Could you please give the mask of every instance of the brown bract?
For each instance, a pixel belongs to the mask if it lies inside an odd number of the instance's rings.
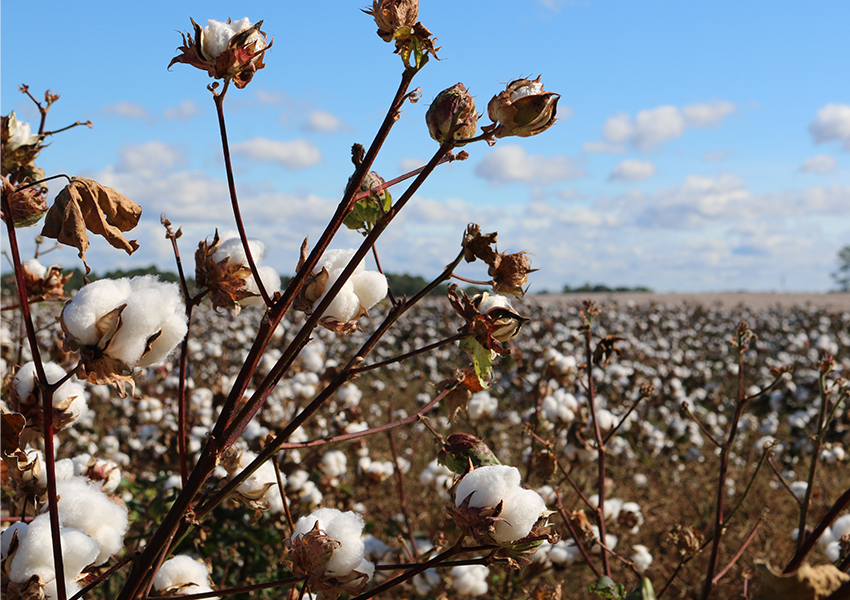
[[[438,453],[438,462],[458,474],[465,474],[472,468],[495,465],[500,465],[501,463],[490,448],[480,439],[471,434],[461,433],[453,433],[447,437]]]
[[[48,209],[46,198],[47,189],[39,186],[28,186],[24,184],[13,186],[4,175],[2,181],[2,195],[8,200],[11,214],[10,218],[15,227],[26,227],[36,224],[44,215]],[[7,220],[7,215],[2,214],[3,221]]]
[[[431,137],[439,143],[444,143],[453,130],[453,139],[461,140],[474,137],[477,130],[478,115],[473,98],[462,83],[457,83],[456,85],[440,92],[431,104],[426,114],[426,121]]]
[[[215,262],[214,255],[222,242],[216,229],[212,242],[205,240],[200,242],[195,253],[195,273],[196,285],[199,289],[208,290],[213,307],[217,311],[221,308],[230,308],[238,314],[241,309],[240,301],[258,295],[247,290],[246,285],[246,279],[252,276],[250,268],[243,264],[229,264],[229,256]]]
[[[85,252],[89,246],[88,231],[101,236],[113,247],[124,250],[130,255],[140,247],[136,240],[127,240],[122,233],[132,230],[138,223],[142,213],[141,207],[115,190],[87,178],[77,178],[57,195],[53,205],[47,213],[41,234],[78,249],[87,273],[91,271],[85,260]]]
[[[318,520],[314,525],[312,530],[303,535],[290,539],[285,542],[288,552],[288,556],[284,563],[288,563],[294,575],[298,577],[305,577],[311,591],[319,594],[319,598],[323,600],[329,600],[337,598],[343,591],[355,596],[368,588],[368,576],[355,570],[343,577],[336,577],[326,574],[327,565],[331,558],[333,553],[342,544],[337,540],[330,537],[319,527]]]
[[[488,104],[488,114],[493,123],[481,129],[486,132],[492,132],[496,138],[511,136],[528,137],[541,133],[553,125],[556,119],[556,108],[560,95],[553,92],[543,92],[539,76],[536,80],[520,79],[509,83],[505,91],[493,97]]]
[[[402,27],[414,27],[418,18],[419,0],[373,0],[372,9],[366,8],[361,10],[373,17],[378,28],[377,34],[386,42],[392,41],[396,31]]]
[[[86,345],[70,333],[64,321],[64,308],[58,320],[64,333],[63,350],[67,352],[74,351],[80,352],[80,364],[77,371],[77,375],[91,383],[99,385],[112,385],[122,398],[127,397],[126,384],[130,384],[131,394],[135,388],[135,383],[133,377],[133,369],[122,361],[114,358],[108,354],[109,344],[122,325],[121,314],[127,305],[122,304],[99,318],[95,326],[100,337],[97,343],[93,345]],[[161,334],[161,329],[147,340],[143,356],[149,351],[152,344]]]
[[[267,41],[267,35],[260,30],[262,20],[249,28],[234,35],[229,41],[225,50],[217,57],[205,56],[202,49],[204,33],[202,28],[191,18],[194,31],[194,37],[189,33],[181,33],[183,45],[178,48],[179,54],[172,59],[168,66],[169,70],[175,63],[188,64],[207,72],[210,77],[221,79],[232,79],[237,88],[243,89],[252,79],[255,73],[266,66],[263,61],[266,50],[272,46],[273,41]]]
[[[451,284],[448,289],[448,298],[453,309],[466,321],[465,325],[457,329],[459,333],[471,335],[480,345],[487,349],[503,355],[510,353],[493,334],[502,327],[490,316],[481,314],[475,304],[474,299],[470,300],[466,294],[455,284]]]
[[[537,271],[530,268],[531,264],[526,252],[509,253],[499,253],[495,248],[498,236],[497,232],[482,234],[478,225],[473,223],[468,225],[463,241],[464,257],[467,262],[472,262],[479,258],[489,266],[488,273],[493,279],[493,290],[498,294],[511,294],[521,298],[525,293],[525,288],[528,284],[528,274]]]
[[[450,499],[448,510],[452,518],[460,529],[467,534],[472,536],[476,541],[482,544],[494,544],[492,536],[495,532],[495,523],[505,520],[499,516],[504,508],[501,500],[496,506],[486,507],[474,507],[468,506],[475,492],[470,493],[458,506],[456,502],[456,490],[458,483],[464,478],[458,478],[449,491]]]
[[[55,265],[48,268],[44,276],[40,277],[30,271],[24,263],[22,271],[28,299],[33,300],[41,300],[49,298],[63,298],[65,295],[64,285],[71,279],[72,275],[63,276],[61,267]]]
[[[36,167],[34,162],[43,146],[44,135],[40,134],[31,135],[26,141],[13,147],[9,142],[14,134],[18,132],[21,125],[18,121],[13,110],[10,115],[0,117],[0,173],[4,176],[17,175],[13,178],[16,182],[37,181],[44,178],[44,171]]]

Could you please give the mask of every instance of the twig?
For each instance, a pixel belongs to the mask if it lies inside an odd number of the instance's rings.
[[[713,583],[716,584],[734,565],[738,561],[754,538],[758,529],[764,521],[766,515],[763,513],[759,518],[741,547],[728,564],[718,573],[713,577]]]
[[[391,364],[402,361],[417,355],[428,352],[435,349],[454,342],[466,337],[469,334],[456,334],[450,337],[404,354],[376,363],[371,364],[363,367],[358,367],[351,370],[352,374],[355,375]]]
[[[414,557],[418,559],[418,551],[416,547],[414,531],[411,523],[407,505],[404,481],[404,474],[399,467],[399,460],[392,430],[390,428],[387,433],[394,469],[394,475],[396,476],[400,507],[411,544],[412,552]],[[388,412],[388,421],[392,423],[392,406],[390,405]]]
[[[598,579],[602,574],[597,568],[590,559],[589,555],[584,547],[578,534],[573,527],[570,519],[562,505],[561,493],[556,491],[557,505],[556,507],[560,515],[564,521],[567,527],[586,563],[594,573]]]
[[[798,569],[805,559],[808,554],[818,541],[825,530],[838,516],[838,515],[850,505],[850,487],[848,487],[833,505],[811,533],[805,539],[789,562],[783,570],[785,574],[792,572]],[[803,532],[799,532],[798,537],[804,537]]]

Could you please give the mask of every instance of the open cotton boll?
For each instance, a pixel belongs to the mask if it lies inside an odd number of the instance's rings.
[[[264,496],[270,488],[277,485],[277,479],[273,462],[270,460],[265,462],[237,488],[238,492],[248,498],[258,500]],[[237,469],[234,470],[233,475],[237,473],[248,466],[258,456],[250,451],[244,451],[240,457]]]
[[[493,540],[498,543],[506,543],[515,541],[528,535],[536,521],[547,512],[545,503],[539,493],[520,487],[521,477],[517,468],[505,465],[493,465],[475,469],[464,476],[458,484],[455,493],[455,506],[460,507],[467,497],[471,495],[469,506],[475,508],[496,506],[502,501],[502,511],[499,516],[506,520],[496,522],[494,526]]]
[[[98,320],[124,302],[131,292],[130,280],[126,278],[116,280],[104,279],[92,282],[82,287],[71,302],[66,305],[62,313],[63,322],[69,333],[86,345],[95,345],[104,333],[97,329]]]
[[[159,591],[180,587],[180,594],[191,594],[212,591],[209,584],[209,570],[203,562],[196,560],[187,555],[176,555],[163,563],[154,580],[154,588]]]
[[[534,490],[520,488],[504,500],[503,509],[499,516],[505,520],[496,523],[493,537],[496,542],[505,543],[517,540],[526,536],[540,517],[546,510],[545,500]]]
[[[385,275],[376,271],[365,271],[352,277],[352,281],[354,292],[358,298],[360,305],[363,309],[368,310],[383,299],[387,295],[388,285]]]
[[[53,582],[55,578],[51,529],[48,515],[44,514],[37,517],[30,522],[25,536],[20,540],[20,544],[11,564],[10,579],[17,583],[23,583],[33,575],[38,575],[45,584]],[[98,555],[99,549],[97,542],[83,532],[75,528],[61,527],[60,532],[64,569],[66,580],[71,581],[87,567],[93,563]],[[53,598],[57,597],[55,583],[53,587],[45,592]]]
[[[22,541],[23,537],[27,535],[28,524],[24,522],[16,522],[0,533],[0,556],[5,557],[9,549],[15,531],[17,531],[19,543]]]
[[[469,597],[482,595],[488,593],[488,587],[486,579],[489,575],[489,568],[483,565],[462,565],[451,568],[450,574],[454,581],[452,587],[459,595]]]
[[[322,316],[330,317],[342,322],[347,322],[355,318],[360,310],[360,300],[354,291],[354,285],[350,278],[343,285],[339,292],[334,298]],[[342,273],[342,269],[337,269],[330,272],[326,285],[325,293],[316,301],[316,305],[322,302],[339,277]]]
[[[121,314],[121,325],[109,344],[107,351],[109,355],[129,365],[138,366],[149,366],[165,358],[187,332],[185,309],[180,289],[177,285],[159,281],[155,276],[144,276],[131,279],[131,293],[122,303],[128,304]],[[159,336],[151,345],[150,352],[142,357],[148,345],[148,339],[160,332]]]
[[[320,272],[323,267],[329,272],[347,267],[356,253],[356,249],[330,249],[326,251],[318,262],[317,269]],[[354,273],[355,275],[365,270],[365,264],[362,259],[355,269]]]
[[[213,260],[218,263],[228,258],[228,265],[234,265],[238,264],[247,265],[248,261],[239,233],[234,231],[227,231],[221,237],[221,241],[219,247],[213,255]],[[265,245],[260,240],[254,239],[249,239],[248,244],[252,257],[257,265],[264,258],[265,252]]]
[[[42,280],[47,273],[47,268],[41,263],[36,259],[30,259],[23,262],[22,265],[25,269],[38,278]]]
[[[281,283],[280,276],[274,268],[267,266],[258,266],[257,271],[264,288],[270,297],[281,290]],[[256,295],[240,300],[240,304],[247,306],[254,305],[259,305],[264,303],[258,287],[253,276],[249,276],[245,281],[245,290]]]
[[[630,559],[634,564],[636,569],[641,573],[645,572],[649,567],[653,560],[653,558],[645,545],[633,545],[633,553],[630,557]]]
[[[36,363],[31,361],[22,366],[15,377],[14,383],[16,391],[19,397],[24,400],[31,394],[35,386],[36,376]],[[72,397],[81,398],[83,406],[85,403],[84,390],[79,379],[73,376],[54,391],[53,400],[55,405],[62,404],[64,400]],[[48,383],[56,383],[67,375],[66,370],[55,362],[42,363]]]
[[[840,540],[843,536],[850,535],[850,514],[845,514],[835,520],[831,528],[836,540]]]
[[[362,572],[359,568],[365,557],[365,545],[361,537],[364,521],[361,515],[352,511],[344,512],[330,508],[321,508],[306,516],[301,517],[296,524],[292,536],[293,540],[310,532],[318,521],[319,530],[324,531],[327,536],[340,542],[340,546],[336,548],[326,566],[326,574],[333,576],[344,576],[355,570]]]
[[[113,501],[101,490],[99,485],[89,481],[82,477],[74,477],[58,483],[56,487],[59,496],[58,507],[61,526],[80,529],[96,541],[100,545],[95,564],[100,565],[123,547],[123,539],[128,527],[128,511],[126,507]]]
[[[217,21],[212,19],[208,19],[208,25],[203,28],[202,45],[202,52],[207,59],[215,60],[227,47],[228,43],[233,36],[249,28],[253,25],[248,18],[244,18],[230,23]]]

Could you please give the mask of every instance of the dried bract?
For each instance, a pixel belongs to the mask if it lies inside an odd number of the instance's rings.
[[[34,161],[41,149],[44,135],[32,134],[30,124],[18,120],[13,110],[9,116],[0,117],[0,138],[3,142],[0,146],[0,153],[2,168],[2,175],[7,176],[15,174],[22,175],[15,178],[16,181],[35,181],[43,177],[43,173],[35,169]]]
[[[557,104],[560,94],[544,91],[540,76],[536,80],[520,79],[509,83],[505,91],[493,97],[488,105],[488,114],[493,123],[483,128],[484,132],[492,132],[497,139],[510,136],[529,137],[543,132],[554,124]]]
[[[378,28],[377,34],[386,42],[392,41],[397,31],[403,27],[413,28],[418,20],[419,0],[374,0],[371,9],[362,9],[373,17]]]
[[[44,215],[48,210],[46,199],[47,188],[22,184],[14,187],[4,175],[2,181],[2,195],[8,200],[11,213],[8,217],[17,228],[35,225]],[[5,211],[2,215],[3,221],[8,220]]]

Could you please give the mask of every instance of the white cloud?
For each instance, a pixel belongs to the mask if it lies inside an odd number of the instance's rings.
[[[629,182],[633,182],[646,179],[656,174],[656,168],[653,163],[634,159],[630,159],[622,162],[615,167],[609,177],[610,181]]]
[[[615,153],[619,154],[625,152],[625,147],[621,144],[617,144],[604,141],[585,142],[582,147],[582,151],[589,154],[592,153]]]
[[[421,167],[425,165],[429,161],[418,158],[412,157],[410,158],[405,158],[400,160],[398,164],[398,168],[400,173],[406,173]]]
[[[322,162],[322,156],[320,151],[313,142],[306,140],[299,140],[281,141],[264,138],[256,138],[232,146],[233,153],[253,161],[278,163],[290,170],[296,170],[314,166]]]
[[[203,109],[193,100],[189,99],[184,101],[176,107],[170,107],[165,109],[163,113],[163,117],[170,119],[187,119],[203,113]]]
[[[564,155],[549,157],[527,154],[523,147],[515,145],[498,146],[476,165],[474,171],[476,175],[493,183],[499,183],[518,182],[543,185],[560,181],[579,179],[584,176],[584,171],[574,160]]]
[[[311,112],[303,126],[304,130],[312,132],[330,133],[340,131],[346,128],[343,121],[331,113],[326,111],[316,111]]]
[[[814,141],[818,144],[831,141],[839,141],[843,146],[844,150],[850,151],[850,105],[844,104],[828,104],[819,110],[815,121],[809,125],[809,131]]]
[[[735,105],[724,101],[714,101],[714,102],[690,105],[682,107],[667,105],[640,111],[632,118],[628,113],[621,113],[609,118],[603,126],[603,134],[609,143],[617,145],[628,144],[643,151],[677,138],[681,137],[687,129],[695,127],[710,127],[716,125],[735,110]]]
[[[136,103],[123,101],[103,107],[102,111],[105,114],[134,119],[149,119],[151,116],[147,109],[141,105]]]
[[[256,88],[254,91],[255,97],[260,104],[272,106],[282,104],[288,101],[289,99],[288,95],[281,91],[271,91],[260,88]]]
[[[829,155],[821,154],[809,158],[804,161],[800,168],[801,171],[810,173],[827,174],[831,172],[835,169],[837,164],[835,158]]]
[[[156,178],[163,173],[172,171],[186,164],[185,156],[173,145],[154,140],[141,144],[124,146],[119,151],[120,159],[113,169],[118,173],[130,173],[140,177]]]

